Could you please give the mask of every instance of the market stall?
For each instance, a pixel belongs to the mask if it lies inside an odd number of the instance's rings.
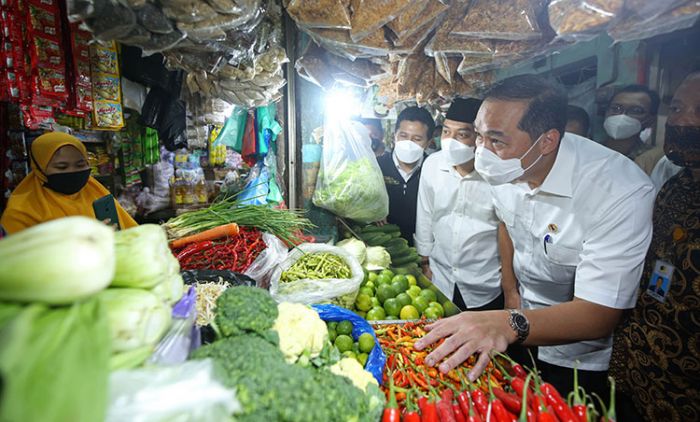
[[[493,354],[484,371],[472,372],[483,350],[444,373],[425,359],[446,340],[421,349],[414,345],[430,331],[430,324],[461,313],[457,305],[424,274],[420,255],[396,224],[378,224],[390,213],[386,183],[360,118],[378,119],[387,133],[380,142],[392,148],[391,129],[400,111],[410,105],[422,106],[440,121],[447,105],[457,97],[479,97],[495,82],[523,69],[533,72],[576,66],[578,90],[591,57],[577,57],[574,52],[594,50],[604,59],[615,49],[614,65],[597,64],[594,84],[585,91],[593,108],[609,83],[645,80],[650,72],[636,71],[643,55],[640,40],[697,29],[700,7],[696,1],[487,0],[350,0],[7,0],[0,3],[0,143],[1,211],[23,178],[38,165],[29,157],[33,141],[44,132],[68,132],[85,145],[89,172],[141,226],[115,231],[92,218],[70,216],[35,225],[0,240],[0,415],[2,421],[386,421],[615,421],[615,385],[608,397],[595,397],[577,384],[560,393],[539,373],[534,360],[516,362],[507,354]]]

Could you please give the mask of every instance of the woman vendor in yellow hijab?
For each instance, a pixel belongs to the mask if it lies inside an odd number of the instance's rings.
[[[10,196],[7,207],[0,220],[0,224],[10,234],[47,221],[68,216],[82,215],[94,218],[93,201],[109,194],[109,191],[90,175],[86,147],[76,138],[65,133],[53,132],[42,135],[32,142],[30,154],[32,170],[21,182]],[[120,225],[123,229],[138,225],[131,216],[115,201]]]

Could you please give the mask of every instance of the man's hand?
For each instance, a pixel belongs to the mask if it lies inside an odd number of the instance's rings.
[[[509,345],[517,340],[516,334],[510,326],[509,322],[509,313],[505,311],[482,311],[480,312],[464,312],[449,318],[440,320],[427,326],[428,334],[415,343],[415,349],[421,350],[443,338],[447,338],[443,344],[437,348],[427,356],[425,361],[430,367],[439,363],[439,369],[442,373],[446,373],[460,364],[475,353],[481,354],[468,376],[470,380],[474,381],[482,374],[490,359],[492,349],[503,353]],[[445,361],[441,362],[445,357],[449,357]]]
[[[380,227],[381,227],[387,224],[387,220],[386,218],[375,222],[376,225]]]
[[[422,265],[422,271],[426,278],[427,277],[431,282],[433,278],[433,274],[431,268],[430,270],[430,265],[426,263]]]
[[[521,297],[517,289],[509,289],[504,291],[504,304],[506,309],[521,309]]]

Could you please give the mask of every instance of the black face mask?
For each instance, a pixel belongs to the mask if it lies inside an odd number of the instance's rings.
[[[665,129],[665,136],[664,151],[669,160],[680,167],[700,168],[700,126],[674,126],[666,124]]]
[[[78,192],[87,184],[91,171],[89,168],[82,171],[66,173],[59,173],[47,175],[47,181],[44,186],[56,192],[68,195],[74,194]]]

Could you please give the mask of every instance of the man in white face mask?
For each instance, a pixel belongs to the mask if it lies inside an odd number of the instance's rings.
[[[606,109],[604,128],[608,137],[604,142],[605,146],[626,156],[637,163],[647,174],[651,174],[655,164],[663,155],[662,149],[654,147],[649,141],[653,125],[656,119],[660,100],[657,93],[642,85],[630,85],[623,88],[612,97]]]
[[[500,311],[465,312],[430,325],[428,334],[414,345],[420,350],[442,338],[449,339],[425,358],[430,366],[439,363],[439,370],[447,372],[476,352],[480,356],[469,376],[472,380],[485,369],[491,350],[505,351],[510,344],[536,345],[537,368],[564,396],[573,388],[573,368],[578,367],[578,380],[588,393],[605,394],[611,349],[611,335],[624,310],[634,307],[645,255],[651,239],[651,219],[655,190],[649,179],[632,161],[586,138],[564,132],[566,121],[566,93],[558,86],[537,76],[525,75],[507,79],[495,85],[487,94],[475,121],[476,136],[475,168],[492,187],[496,212],[512,239],[514,271],[518,285],[503,285],[504,291],[515,288],[521,299],[519,308]]]
[[[416,207],[421,168],[425,157],[425,152],[435,125],[433,118],[427,110],[417,107],[408,107],[399,114],[395,129],[395,143],[393,153],[385,154],[377,159],[383,174],[389,198],[389,211],[387,222],[399,226],[402,235],[412,247],[416,224]]]
[[[474,170],[474,151],[476,138],[473,123],[481,104],[481,100],[456,98],[452,103],[446,114],[440,141],[443,148],[426,159],[421,175],[421,182],[419,188],[415,243],[422,260],[422,269],[435,285],[462,310],[476,310],[503,309],[504,303],[501,287],[501,267],[498,248],[499,221],[495,213],[490,185]]]

